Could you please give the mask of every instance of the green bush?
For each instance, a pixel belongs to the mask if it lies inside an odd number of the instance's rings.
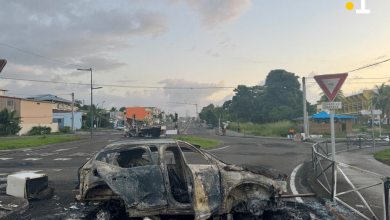
[[[29,135],[35,135],[50,134],[52,129],[50,127],[42,126],[38,125],[40,126],[35,126],[29,131]]]
[[[59,129],[61,131],[59,132],[66,133],[71,133],[71,129],[70,126],[66,126],[64,127],[63,127]]]
[[[296,134],[300,129],[299,126],[289,121],[285,120],[286,121],[281,121],[274,123],[259,124],[247,123],[240,123],[240,132],[245,133],[250,135],[261,136],[283,137],[286,137],[289,133],[289,129],[294,129]],[[229,124],[228,129],[235,131],[237,131],[237,123],[233,122]]]

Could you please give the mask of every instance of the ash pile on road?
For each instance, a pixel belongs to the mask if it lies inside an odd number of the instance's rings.
[[[329,212],[327,210],[323,205],[319,203],[305,204],[293,202],[285,202],[283,206],[279,208],[265,210],[262,215],[258,216],[247,214],[240,214],[234,215],[233,219],[252,220],[294,220],[336,220],[336,218]]]

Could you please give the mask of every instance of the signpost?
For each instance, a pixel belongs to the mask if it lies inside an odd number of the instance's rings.
[[[344,73],[342,74],[338,74],[320,75],[314,76],[314,78],[323,91],[327,96],[331,102],[327,102],[322,104],[330,109],[331,134],[332,156],[332,160],[335,164],[335,138],[334,121],[335,109],[342,107],[340,102],[333,102],[337,94],[342,86],[348,75],[348,73]],[[336,193],[336,186],[335,181],[337,177],[337,169],[334,169],[333,176],[332,190]],[[332,201],[335,202],[335,193],[333,193],[332,197]],[[336,166],[337,168],[337,163]]]
[[[314,76],[314,78],[320,87],[327,96],[331,102],[329,103],[332,103],[336,96],[346,79],[348,75],[348,73],[344,73],[340,74],[336,74],[320,75]],[[331,133],[332,155],[332,161],[335,161],[335,141],[334,120],[335,108],[336,110],[339,106],[340,108],[341,103],[339,104],[324,104],[330,109],[330,113],[331,117],[330,116],[331,128]]]
[[[7,60],[3,59],[0,59],[0,74],[2,70],[7,63]]]

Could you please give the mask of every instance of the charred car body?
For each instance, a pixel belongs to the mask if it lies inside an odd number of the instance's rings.
[[[262,175],[250,172],[238,166],[226,164],[208,152],[201,150],[186,142],[169,139],[157,139],[153,140],[135,140],[113,143],[104,148],[95,157],[90,159],[78,172],[80,194],[75,197],[81,202],[96,201],[106,202],[113,201],[124,206],[129,217],[141,217],[157,215],[194,215],[196,219],[206,219],[212,216],[223,215],[232,212],[243,212],[260,213],[268,207],[273,205],[274,198],[280,190],[286,191],[286,182],[273,180]]]

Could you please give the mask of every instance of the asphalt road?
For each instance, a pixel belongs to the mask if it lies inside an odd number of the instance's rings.
[[[60,219],[75,202],[75,195],[79,194],[75,187],[75,181],[77,178],[77,169],[83,165],[88,159],[96,154],[100,149],[109,144],[119,140],[125,140],[121,132],[115,131],[110,132],[97,132],[93,140],[86,140],[68,143],[57,144],[46,147],[40,147],[24,149],[22,151],[0,152],[0,179],[4,179],[7,175],[19,172],[29,172],[44,173],[48,175],[49,179],[49,186],[55,189],[54,195],[53,199],[46,201],[37,201],[31,203],[32,207],[23,214],[14,219]],[[291,140],[279,140],[224,136],[215,135],[214,130],[209,130],[203,127],[199,127],[193,122],[185,130],[186,124],[182,123],[179,126],[184,135],[191,135],[208,138],[221,141],[222,145],[208,150],[216,156],[227,163],[240,165],[245,167],[268,170],[277,177],[278,173],[284,174],[289,177],[295,168],[304,162],[311,160],[311,144],[307,143],[295,142]],[[298,193],[305,193],[309,192],[305,187],[301,185],[298,177],[295,182],[297,186]],[[288,194],[291,194],[290,182],[290,178],[287,178],[288,184]],[[4,193],[4,189],[0,189],[0,194]],[[310,197],[304,201],[313,201]],[[169,124],[168,129],[172,127]]]

